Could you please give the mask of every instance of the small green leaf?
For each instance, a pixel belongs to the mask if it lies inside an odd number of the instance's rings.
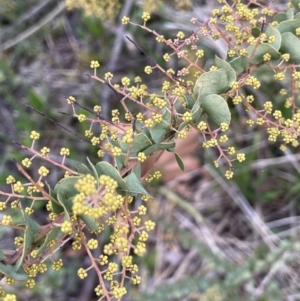
[[[132,144],[132,148],[130,154],[131,157],[136,157],[139,152],[141,152],[153,144],[149,138],[144,134],[142,133],[138,133],[140,134],[135,135]],[[121,148],[124,153],[128,153],[127,152],[129,148],[129,144],[122,142],[121,141],[120,146]]]
[[[167,110],[166,110],[163,115],[163,121],[159,123],[154,125],[154,127],[150,129],[150,133],[152,138],[155,143],[159,143],[163,140],[165,135],[170,129],[171,117],[171,113]]]
[[[278,22],[279,25],[280,23],[287,20],[288,18],[287,19],[287,14],[285,13],[278,13],[274,15],[273,20],[274,22]]]
[[[268,45],[270,45],[277,51],[279,50],[281,43],[282,40],[281,35],[279,31],[273,27],[269,25],[266,28],[265,32],[268,38],[271,36],[274,36],[275,38],[275,42],[271,44]]]
[[[201,104],[200,99],[196,101],[191,111],[192,115],[192,122],[196,124],[198,124],[202,116],[203,111],[201,107]]]
[[[186,121],[182,122],[178,128],[178,131],[181,131],[186,125],[191,123],[198,124],[202,116],[202,111],[203,113],[201,106],[199,98],[194,104],[194,105],[191,111],[192,115],[192,121]]]
[[[246,71],[248,64],[248,60],[250,59],[246,56],[241,56],[236,58],[235,58],[229,62],[230,66],[234,69],[237,74],[241,73],[245,71]]]
[[[86,224],[90,231],[94,231],[97,230],[98,226],[96,222],[95,223],[95,219],[87,215],[81,215],[79,216],[82,221]]]
[[[299,63],[300,61],[300,54],[299,50],[300,45],[300,41],[294,34],[287,32],[282,35],[282,42],[280,50],[281,53],[286,53],[290,54],[289,64],[290,63]]]
[[[224,60],[223,60],[216,56],[215,59],[215,64],[218,68],[222,69],[221,68],[225,70],[227,77],[228,81],[228,85],[229,85],[234,81],[236,81],[236,73],[235,71],[229,63]]]
[[[174,153],[177,163],[181,170],[184,171],[184,164],[180,156],[176,153]]]
[[[269,53],[271,56],[271,60],[276,60],[280,59],[281,55],[281,54],[274,49],[270,44],[259,44],[258,46],[254,45],[252,45],[247,48],[248,56],[251,57],[251,63],[258,64],[262,63],[264,61],[263,56],[267,53]]]
[[[58,234],[62,234],[59,227],[57,227],[49,231],[49,232],[46,236],[43,242],[39,248],[38,247],[38,251],[37,255],[39,255],[45,251],[49,248],[48,244],[53,240],[54,240],[60,235]]]
[[[251,34],[256,38],[260,36],[261,30],[257,27],[253,27],[251,30]]]
[[[137,132],[141,131],[143,134],[151,140],[152,139],[151,134],[148,128],[144,126],[144,125],[141,121],[137,120],[136,119],[135,125],[136,123],[136,129],[138,129],[140,130],[135,132]]]
[[[193,93],[196,100],[206,97],[207,95],[214,94],[220,94],[224,92],[228,89],[229,85],[227,75],[225,70],[224,69],[220,69],[218,70],[210,71],[203,74],[198,78],[194,86]]]
[[[194,99],[192,95],[186,94],[183,95],[183,96],[187,103],[187,108],[191,109],[193,106],[196,100]]]
[[[15,268],[14,266],[1,263],[0,264],[0,273],[1,273],[6,276],[14,279],[18,281],[28,280],[28,276],[26,273],[23,268]]]
[[[126,190],[127,186],[127,184],[120,174],[119,171],[110,164],[108,162],[104,162],[104,161],[102,162],[98,162],[95,167],[99,176],[102,175],[107,175],[117,181],[119,189],[120,188]]]
[[[282,34],[287,32],[291,33],[295,33],[296,30],[299,26],[300,28],[300,20],[298,19],[292,19],[294,20],[289,20],[281,22],[277,27],[277,30]]]
[[[92,171],[85,165],[81,163],[76,166],[75,167],[78,173],[82,174],[84,175],[89,174],[93,175]]]
[[[63,195],[65,199],[70,199],[70,198],[75,196],[79,192],[75,189],[75,185],[79,179],[80,179],[84,176],[69,176],[69,177],[61,179],[55,186],[54,189],[54,194],[57,195],[59,191],[62,195]]]
[[[64,210],[65,216],[65,220],[70,221],[70,216],[69,212],[70,212],[72,208],[73,200],[72,202],[73,197],[69,198],[66,198],[64,194],[59,190],[58,190],[57,194],[57,198],[60,203],[62,206]]]
[[[124,178],[127,184],[127,188],[126,191],[127,191],[132,195],[134,195],[141,194],[150,196],[149,195],[148,193],[142,185],[139,180],[136,176],[135,173],[130,173],[129,175]]]
[[[25,256],[26,255],[28,250],[32,245],[34,241],[36,233],[39,231],[40,227],[40,225],[34,220],[27,215],[28,214],[23,213],[24,218],[25,222],[24,241],[23,245],[22,254],[19,259],[16,265],[16,270],[18,270],[22,264],[23,261]]]
[[[215,125],[219,126],[223,122],[227,123],[229,126],[231,119],[231,114],[227,103],[224,99],[224,98],[219,95],[215,94],[214,94],[206,96],[202,102],[202,106],[204,111],[207,115],[210,121],[212,121]]]
[[[144,152],[146,156],[148,156],[157,151],[165,150],[174,148],[175,147],[175,143],[173,142],[163,142],[165,143],[156,144],[151,146],[145,150],[142,152]]]

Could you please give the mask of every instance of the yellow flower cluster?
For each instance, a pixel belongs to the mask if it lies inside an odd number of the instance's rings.
[[[92,60],[90,64],[91,69],[92,68],[96,68],[100,67],[100,65],[98,61],[96,61]]]

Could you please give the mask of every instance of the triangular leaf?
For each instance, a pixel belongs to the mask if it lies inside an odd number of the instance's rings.
[[[95,167],[99,176],[102,175],[107,175],[117,181],[119,189],[120,188],[125,189],[127,188],[127,184],[120,174],[119,171],[110,164],[108,162],[104,162],[104,161],[102,162],[98,162]]]
[[[139,194],[147,195],[149,196],[148,192],[145,189],[142,185],[139,180],[136,176],[135,173],[130,173],[129,175],[125,177],[125,178],[127,185],[127,189],[126,189],[129,193],[130,194],[134,195]]]

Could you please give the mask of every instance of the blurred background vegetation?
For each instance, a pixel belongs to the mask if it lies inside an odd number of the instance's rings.
[[[157,223],[157,228],[150,240],[147,256],[138,259],[143,282],[139,287],[128,287],[129,294],[124,300],[218,301],[223,300],[286,300],[291,301],[300,299],[300,253],[299,234],[300,218],[299,214],[300,168],[298,150],[280,152],[277,145],[269,143],[265,134],[254,127],[250,129],[246,124],[247,114],[232,105],[234,116],[231,131],[231,143],[246,153],[247,162],[236,167],[234,180],[225,181],[213,167],[214,153],[197,148],[191,150],[198,163],[196,168],[183,174],[175,173],[165,181],[149,188],[156,199],[149,203],[149,214]],[[73,95],[81,105],[90,108],[100,103],[104,116],[110,118],[110,109],[118,107],[118,99],[112,91],[89,78],[92,71],[89,67],[91,60],[98,60],[101,65],[99,75],[109,71],[114,73],[116,82],[124,76],[141,76],[146,82],[150,91],[156,91],[164,79],[162,73],[146,77],[143,71],[148,62],[146,57],[126,39],[126,34],[139,43],[155,61],[164,65],[162,57],[167,50],[164,45],[157,43],[152,35],[135,27],[120,25],[120,19],[125,15],[140,24],[142,11],[151,12],[152,16],[148,26],[167,37],[174,37],[180,29],[188,35],[194,28],[190,21],[193,16],[205,22],[211,10],[219,5],[217,1],[171,0],[167,1],[93,0],[64,1],[52,0],[1,0],[0,14],[0,186],[5,191],[5,180],[9,173],[20,179],[12,159],[20,160],[26,156],[26,152],[19,149],[12,141],[30,145],[29,134],[32,129],[40,132],[42,137],[38,142],[38,147],[49,146],[52,152],[58,154],[61,147],[68,146],[72,154],[66,163],[73,166],[90,158],[92,162],[97,162],[96,149],[78,139],[28,108],[28,104],[64,125],[82,134],[86,128],[71,117],[60,112],[71,113],[65,100],[69,95]],[[82,254],[75,253],[67,245],[59,255],[64,259],[64,268],[58,272],[50,272],[43,276],[33,290],[5,287],[17,294],[20,300],[96,300],[92,289],[97,285],[95,275],[91,272],[85,281],[79,280],[75,271],[88,259]],[[272,77],[266,72],[257,98],[274,100],[274,109],[283,108],[284,98],[278,93],[282,87],[273,85]],[[223,43],[200,39],[200,48],[206,50],[206,56],[203,60],[204,69],[208,69],[215,55],[225,58],[226,49]],[[1,248],[10,248],[12,234],[1,229]],[[49,181],[53,185],[62,177],[61,173],[52,169]],[[183,63],[172,59],[165,67],[179,69]],[[273,5],[279,10],[288,1],[275,1]],[[170,173],[167,162],[162,162],[166,173]],[[34,176],[36,164],[29,170]],[[201,136],[194,140],[201,146]],[[39,217],[42,221],[46,216],[40,212]],[[189,153],[185,160],[192,160]]]

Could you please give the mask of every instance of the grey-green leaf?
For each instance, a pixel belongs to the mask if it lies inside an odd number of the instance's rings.
[[[118,185],[118,187],[122,189],[126,189],[127,185],[126,181],[124,180],[117,169],[107,162],[103,162],[105,161],[101,162],[98,162],[95,167],[99,176],[102,175],[107,175],[117,181]]]
[[[287,20],[288,18],[287,19],[287,14],[285,13],[278,13],[274,15],[273,20],[273,21],[278,22],[278,24],[282,22]]]
[[[258,64],[262,63],[264,60],[264,58],[263,58],[266,53],[269,53],[271,56],[271,60],[278,60],[281,56],[281,54],[274,48],[269,44],[261,44],[256,47],[256,45],[252,45],[247,48],[248,55],[251,59],[251,63]]]
[[[268,45],[270,45],[277,51],[279,50],[281,43],[282,40],[281,35],[279,31],[273,27],[269,25],[266,28],[265,32],[268,38],[271,36],[274,36],[275,38],[275,39],[274,43],[270,44]]]
[[[298,12],[294,17],[294,19],[300,19],[300,12]]]
[[[211,94],[220,94],[224,92],[228,89],[229,85],[229,84],[226,72],[223,68],[218,70],[210,71],[203,74],[198,78],[194,86],[193,92],[195,100],[196,99],[197,100]]]
[[[6,257],[3,251],[1,249],[0,251],[0,260],[4,260]]]
[[[234,69],[237,74],[244,72],[247,69],[248,63],[249,58],[246,56],[241,56],[236,58],[235,58],[229,62],[230,66]]]
[[[145,155],[148,156],[157,151],[165,150],[167,149],[171,149],[175,147],[175,143],[173,142],[163,142],[165,143],[156,144],[152,146],[151,146],[145,150],[144,151]]]
[[[294,13],[292,9],[290,7],[289,9],[288,7],[287,11],[286,15],[287,13],[287,18],[288,20],[292,20],[294,16]]]
[[[299,26],[300,28],[300,19],[292,19],[294,20],[289,20],[281,22],[277,27],[277,30],[282,34],[287,32],[294,33]]]
[[[175,152],[174,154],[178,165],[183,172],[184,170],[184,164],[180,156]]]
[[[131,172],[127,177],[126,175],[125,179],[127,183],[127,192],[128,190],[129,194],[134,195],[141,194],[150,196],[149,195],[148,193],[142,185],[139,180],[136,176],[135,173]]]
[[[90,166],[96,180],[96,182],[97,188],[99,185],[99,175],[98,175],[94,165],[89,159],[87,156],[87,160]]]
[[[82,174],[84,175],[89,174],[93,175],[92,171],[85,165],[82,163],[81,163],[76,166],[75,167],[78,173]]]
[[[229,85],[234,81],[236,81],[236,73],[235,71],[229,63],[224,60],[223,60],[216,56],[215,59],[215,64],[218,68],[222,69],[221,68],[225,70],[227,76],[228,84]]]
[[[82,221],[86,224],[90,231],[94,231],[97,230],[98,226],[96,222],[95,223],[95,219],[87,215],[81,215],[79,216]]]
[[[300,45],[300,41],[294,34],[287,32],[282,35],[282,42],[280,50],[281,53],[286,53],[290,54],[289,64],[290,63],[299,63],[300,61],[300,51],[299,53]]]
[[[194,99],[192,95],[186,94],[183,95],[183,96],[187,103],[187,107],[190,109],[192,108],[196,100]]]
[[[66,199],[68,199],[75,196],[78,192],[75,188],[75,185],[79,179],[83,177],[84,176],[71,176],[69,177],[61,179],[56,185],[55,184],[54,191],[55,195],[57,195],[58,191],[62,194],[63,194]]]
[[[132,148],[130,154],[131,157],[136,157],[138,153],[142,151],[148,147],[152,145],[152,143],[150,139],[144,134],[142,133],[138,133],[140,134],[135,135],[132,144]],[[127,152],[129,148],[129,144],[122,142],[121,141],[120,146],[121,148],[124,153],[128,153]]]
[[[36,223],[36,221],[29,217],[27,214],[23,213],[24,218],[25,222],[24,241],[23,245],[22,254],[19,259],[16,265],[16,269],[17,271],[20,267],[28,250],[31,246],[34,241],[36,233],[37,233],[40,228],[40,225]]]
[[[28,280],[28,276],[26,273],[23,268],[17,268],[17,270],[14,266],[1,263],[0,264],[0,273],[1,273],[6,276],[14,279],[18,281]]]
[[[150,129],[151,136],[154,142],[156,143],[160,143],[163,139],[165,135],[170,129],[171,117],[171,113],[167,110],[166,110],[163,115],[163,121],[157,124],[155,124],[155,126]]]
[[[228,124],[229,126],[231,119],[231,114],[227,103],[223,97],[219,95],[215,94],[211,94],[211,95],[206,96],[202,102],[202,106],[204,111],[207,115],[210,121],[212,121],[215,125],[219,126],[223,122]]]

